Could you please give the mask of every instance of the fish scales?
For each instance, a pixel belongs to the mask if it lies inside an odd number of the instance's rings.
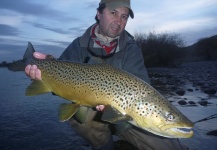
[[[132,77],[127,74],[122,72],[119,70],[108,65],[97,64],[95,65],[87,65],[75,63],[60,62],[54,61],[34,61],[33,63],[37,65],[39,69],[43,72],[42,76],[43,80],[49,80],[46,82],[51,82],[51,80],[55,80],[58,85],[64,86],[70,89],[70,93],[71,91],[80,89],[80,93],[84,89],[87,93],[89,89],[90,90],[95,92],[95,96],[91,101],[96,101],[96,104],[100,104],[104,103],[109,104],[111,103],[117,106],[119,111],[126,113],[126,110],[130,108],[137,98],[141,94],[145,95],[143,85],[141,81],[137,78]],[[72,99],[72,95],[70,97],[71,100],[75,101],[77,99]],[[58,90],[55,94],[59,95]],[[54,91],[59,89],[51,89]],[[147,90],[152,91],[147,88]]]

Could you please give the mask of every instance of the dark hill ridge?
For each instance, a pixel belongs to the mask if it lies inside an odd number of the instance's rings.
[[[186,62],[205,61],[216,61],[217,59],[217,35],[215,35],[211,37],[203,38],[199,40],[194,44],[190,46],[184,47],[183,40],[179,35],[175,34],[155,34],[151,34],[146,37],[141,35],[137,37],[136,41],[141,48],[143,53],[144,58],[146,67],[148,68],[157,67],[177,67]]]
[[[196,61],[216,61],[217,59],[217,35],[206,38],[205,38],[198,40],[198,42],[190,46],[182,48],[185,53],[185,61],[191,61],[189,62]]]

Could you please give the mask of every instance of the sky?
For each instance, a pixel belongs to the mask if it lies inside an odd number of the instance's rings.
[[[88,27],[95,23],[96,8],[98,8],[99,0],[43,0],[0,0],[0,62],[5,61],[9,62],[21,59],[26,49],[28,42],[31,42],[37,51],[50,54],[58,57],[71,42],[77,37],[82,35]],[[148,34],[149,32],[162,33],[175,33],[180,35],[186,44],[186,46],[191,45],[198,41],[199,39],[217,35],[217,0],[161,0],[131,0],[131,6],[134,13],[134,19],[129,18],[126,28],[126,30],[133,35],[137,33]]]

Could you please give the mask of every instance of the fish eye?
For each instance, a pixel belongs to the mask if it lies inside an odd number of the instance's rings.
[[[175,116],[174,118],[174,115],[170,114],[167,115],[167,120],[170,121],[174,120]]]

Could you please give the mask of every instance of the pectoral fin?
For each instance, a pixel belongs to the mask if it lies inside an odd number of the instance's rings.
[[[33,82],[27,87],[25,95],[28,96],[32,96],[40,94],[42,94],[46,93],[51,92],[51,91],[43,81],[44,80],[33,80]]]
[[[118,124],[122,122],[131,121],[132,119],[130,116],[126,115],[123,114],[116,109],[110,106],[106,106],[104,111],[103,114],[102,118],[100,118],[104,121],[110,122],[111,123]]]
[[[80,107],[80,105],[76,104],[69,104],[63,103],[65,104],[61,104],[59,110],[59,120],[62,122],[69,120],[78,110]]]

